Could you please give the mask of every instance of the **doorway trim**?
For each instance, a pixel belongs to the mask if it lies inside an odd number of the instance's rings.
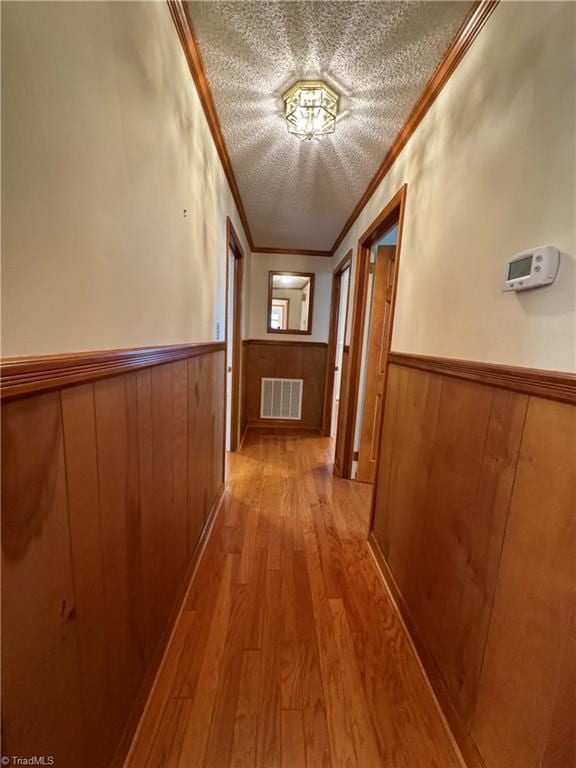
[[[390,320],[386,333],[386,358],[390,351],[396,299],[404,216],[408,184],[404,184],[370,225],[358,240],[351,335],[347,384],[346,412],[344,422],[343,448],[341,474],[342,478],[350,478],[352,471],[355,426],[357,417],[363,341],[366,316],[369,269],[372,246],[392,227],[397,223],[398,227]],[[386,382],[384,382],[383,401],[385,403],[385,394]],[[387,371],[386,362],[384,366]]]
[[[229,310],[229,275],[230,255],[234,256],[234,284],[232,330],[232,362],[230,443],[230,452],[236,451],[240,443],[241,438],[239,434],[240,422],[240,400],[242,337],[242,300],[244,257],[244,252],[237,233],[229,216],[226,220],[226,291],[225,314],[225,341],[226,345],[225,360],[225,403],[228,396],[227,388],[229,363],[228,356],[229,324],[228,320]],[[224,432],[226,438],[226,418],[224,424]]]
[[[335,370],[336,352],[340,303],[340,292],[342,275],[347,268],[351,267],[353,249],[350,249],[338,264],[333,271],[329,333],[328,346],[326,362],[326,372],[322,430],[323,436],[330,436],[331,427]],[[345,334],[349,305],[350,283],[348,289],[347,315],[345,322]]]

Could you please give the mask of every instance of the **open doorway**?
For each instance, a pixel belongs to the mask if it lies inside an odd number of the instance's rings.
[[[226,318],[225,322],[226,354],[226,451],[234,451],[238,448],[240,441],[240,401],[242,326],[243,252],[236,232],[229,218],[227,218],[226,283]]]
[[[333,402],[331,418],[330,434],[331,438],[336,436],[339,409],[342,375],[342,368],[344,356],[349,285],[350,271],[350,265],[347,265],[340,276],[339,285],[339,306],[336,347],[336,352],[334,369],[333,398]]]
[[[323,435],[337,437],[337,426],[342,416],[340,405],[345,399],[345,393],[343,386],[346,380],[345,372],[347,360],[346,329],[347,325],[352,250],[346,255],[333,271],[330,329],[327,364],[326,386],[324,404]]]
[[[336,442],[335,470],[343,477],[373,482],[377,458],[382,412],[385,396],[387,364],[391,343],[404,211],[407,188],[405,184],[359,239],[355,273],[355,283],[349,353],[344,365],[339,419]]]
[[[369,321],[365,323],[363,343],[356,424],[355,428],[353,464],[351,476],[360,482],[374,483],[377,446],[385,382],[386,338],[387,325],[391,314],[392,295],[398,228],[397,222],[383,237],[372,246],[368,279],[366,315]]]

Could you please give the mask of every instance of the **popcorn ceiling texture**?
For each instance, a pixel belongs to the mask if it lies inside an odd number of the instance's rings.
[[[469,10],[470,2],[267,2],[188,2],[190,13],[230,157],[256,245],[328,250],[376,171],[391,144]],[[322,141],[302,142],[288,134],[283,115],[282,93],[298,79],[324,79],[341,95],[336,132]]]

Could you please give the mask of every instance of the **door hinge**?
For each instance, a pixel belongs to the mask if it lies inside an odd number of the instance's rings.
[[[374,274],[375,270],[375,262],[370,262],[369,267],[369,274]]]
[[[353,461],[358,461],[359,459],[359,453],[358,451],[354,451],[353,454]]]

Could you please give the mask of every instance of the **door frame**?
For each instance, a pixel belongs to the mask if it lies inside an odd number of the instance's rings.
[[[230,452],[236,451],[240,443],[241,438],[239,434],[240,420],[241,353],[242,349],[242,292],[243,286],[244,252],[237,233],[229,216],[226,220],[226,291],[225,314],[225,403],[227,403],[228,393],[228,376],[229,304],[229,276],[230,254],[234,259],[234,269],[233,282],[234,288],[232,326],[232,362],[230,443]],[[226,434],[226,418],[225,420],[225,436]]]
[[[397,223],[398,227],[390,319],[386,332],[385,353],[387,358],[390,351],[397,291],[404,216],[408,184],[404,184],[359,238],[357,248],[353,309],[347,382],[347,394],[343,441],[343,458],[341,470],[341,477],[350,479],[352,471],[355,427],[358,413],[358,401],[363,341],[366,317],[369,270],[372,246]],[[383,390],[383,404],[385,403],[386,385],[385,379]],[[384,411],[383,406],[381,413],[380,424]],[[387,361],[383,365],[387,372]]]
[[[333,271],[331,302],[331,309],[326,367],[324,403],[322,426],[322,436],[330,436],[331,426],[335,369],[340,302],[341,284],[342,275],[347,268],[351,267],[353,249],[350,249],[338,264]],[[346,335],[346,330],[349,306],[350,290],[350,281],[348,287],[348,297],[344,332]],[[342,377],[340,388],[342,392]],[[343,405],[341,399],[339,404]]]

